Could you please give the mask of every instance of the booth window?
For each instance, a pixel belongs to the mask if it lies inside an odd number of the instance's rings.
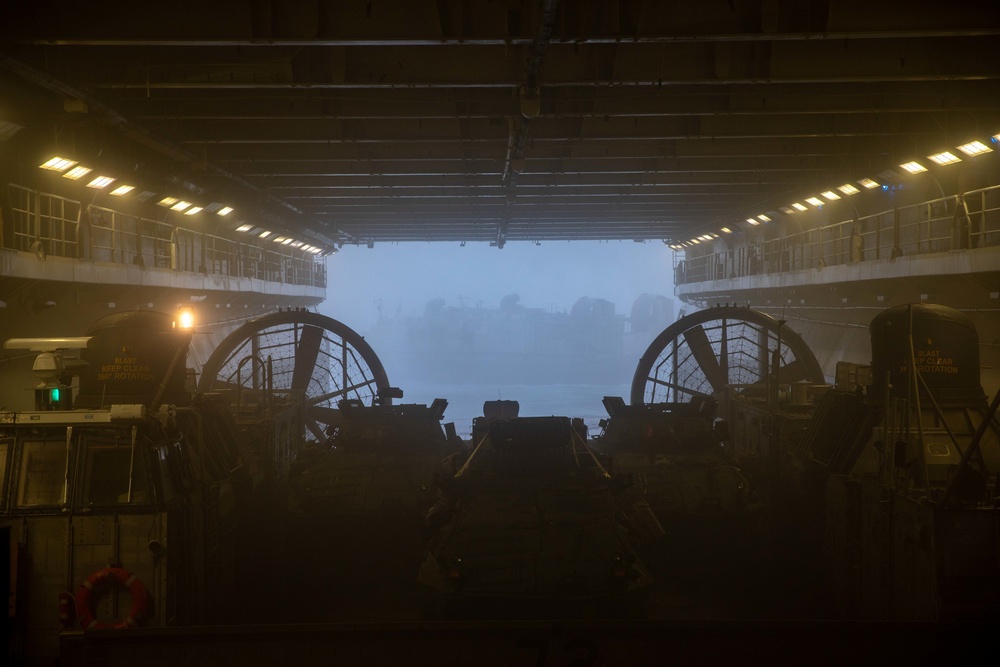
[[[128,441],[118,442],[103,440],[89,440],[86,444],[85,467],[83,473],[83,492],[82,505],[87,506],[101,506],[121,504],[141,504],[148,502],[148,483],[145,464],[142,458],[143,448],[137,445],[134,449]]]
[[[64,438],[47,440],[27,440],[23,442],[18,489],[17,506],[24,507],[62,505],[65,499],[68,448]]]

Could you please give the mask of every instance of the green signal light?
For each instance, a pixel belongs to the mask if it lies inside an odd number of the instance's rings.
[[[60,388],[51,388],[50,391],[50,401],[54,403],[59,401],[60,397]]]

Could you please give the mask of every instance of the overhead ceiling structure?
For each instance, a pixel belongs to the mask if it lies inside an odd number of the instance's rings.
[[[490,242],[595,239],[681,239],[782,205],[811,192],[865,177],[1000,130],[1000,11],[984,2],[708,0],[681,3],[658,0],[343,0],[239,0],[73,3],[36,0],[6,7],[0,30],[0,120],[40,137],[99,136],[123,154],[155,154],[158,173],[209,192],[228,192],[254,202],[261,212],[329,243],[420,241]]]

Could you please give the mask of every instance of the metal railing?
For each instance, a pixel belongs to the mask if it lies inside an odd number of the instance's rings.
[[[694,256],[687,250],[684,259],[675,259],[675,285],[811,269],[877,260],[987,247],[1000,245],[1000,185],[997,185],[843,221],[773,239],[751,241],[736,248]]]
[[[246,243],[95,205],[84,206],[77,201],[10,183],[8,189],[11,219],[0,232],[0,246],[23,252],[34,252],[40,259],[48,255],[91,261],[165,269],[175,271],[249,278],[288,284],[326,287],[326,267],[309,253],[286,246],[267,247],[266,242]]]

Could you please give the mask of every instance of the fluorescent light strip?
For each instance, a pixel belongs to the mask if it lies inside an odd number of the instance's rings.
[[[841,197],[831,190],[829,191],[825,191],[820,194],[829,201],[834,201],[840,199]]]
[[[810,197],[805,199],[806,202],[814,206],[819,207],[823,205],[823,201],[816,197]]]
[[[179,200],[175,198],[171,197],[166,197],[158,202],[158,205],[166,207],[174,206]]]
[[[728,227],[722,227],[720,231],[721,231],[724,233],[728,234],[732,233],[732,230]]]
[[[196,206],[192,206],[191,208],[187,210],[184,214],[187,215],[194,215],[198,213],[203,210],[203,207]]]
[[[252,224],[243,224],[236,229],[236,231],[241,232],[247,232],[254,228]]]
[[[856,194],[861,191],[851,184],[848,183],[836,188],[841,192],[846,195],[851,195]]]
[[[916,161],[909,161],[911,162],[904,163],[899,166],[906,171],[912,174],[920,173],[928,170]]]
[[[98,176],[88,183],[86,187],[98,189],[102,189],[107,186],[114,182],[116,179],[106,176]]]
[[[764,214],[761,214],[757,216],[759,220],[766,223],[771,221],[770,217]]]
[[[216,214],[221,216],[225,216],[232,212],[233,210],[234,209],[228,206],[224,206],[216,212]]]
[[[753,226],[757,226],[760,224],[759,221],[754,218],[747,218],[746,220],[749,224]]]
[[[867,189],[873,189],[879,187],[879,183],[871,179],[867,178],[864,178],[856,181],[861,185]]]
[[[937,164],[942,166],[956,163],[962,160],[949,151],[945,151],[933,155],[928,156],[928,159]]]
[[[977,141],[974,141],[958,146],[958,149],[969,156],[974,156],[992,151],[993,150],[981,142]]]
[[[78,163],[76,161],[56,156],[43,163],[38,167],[48,170],[58,171],[61,172]]]
[[[192,205],[191,203],[182,200],[178,201],[170,207],[171,210],[178,211],[183,211]]]
[[[796,202],[792,204],[792,206],[796,211],[803,212],[808,210],[808,208],[802,204],[798,202]]]
[[[286,238],[283,242],[282,240],[282,245],[288,245],[292,243],[293,241],[294,240],[290,238]]]
[[[286,237],[278,236],[271,240],[276,243],[283,243],[286,239]]]
[[[122,196],[130,192],[135,189],[134,186],[126,185],[120,185],[109,193],[110,195],[117,196]]]
[[[259,238],[264,239],[265,239],[271,235],[272,233],[271,231],[263,230],[258,236]]]
[[[74,180],[78,180],[92,171],[92,169],[79,165],[74,167],[65,173],[64,172],[63,177],[68,178]]]

